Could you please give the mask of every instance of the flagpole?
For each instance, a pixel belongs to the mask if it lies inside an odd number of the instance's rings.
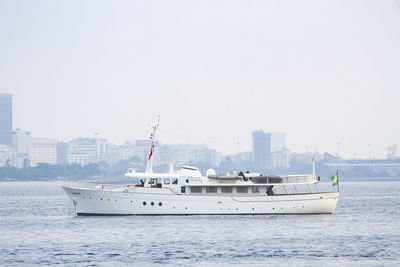
[[[336,172],[337,179],[338,193],[340,191],[339,182],[338,169]]]

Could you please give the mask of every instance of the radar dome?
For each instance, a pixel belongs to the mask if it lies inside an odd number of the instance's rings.
[[[208,169],[206,172],[206,177],[209,177],[211,175],[216,175],[216,173],[214,169]]]

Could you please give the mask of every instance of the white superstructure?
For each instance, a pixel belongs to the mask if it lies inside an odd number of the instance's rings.
[[[171,168],[169,173],[152,173],[152,158],[154,151],[155,134],[158,127],[158,122],[151,137],[151,150],[145,173],[139,173],[129,169],[125,175],[141,183],[137,184],[121,185],[81,184],[77,186],[63,186],[66,192],[73,201],[77,215],[185,215],[208,214],[297,214],[334,213],[340,192],[319,192],[317,185],[319,181],[313,168],[313,173],[308,175],[267,176],[256,173],[229,173],[222,175],[217,175],[213,169],[209,169],[204,177],[197,167],[185,166],[175,172]]]

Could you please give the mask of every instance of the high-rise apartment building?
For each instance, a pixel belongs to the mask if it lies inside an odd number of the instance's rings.
[[[98,161],[97,148],[97,139],[95,138],[79,138],[72,140],[69,145],[68,160],[69,164],[73,163],[78,164],[83,166],[88,164],[95,163]]]
[[[68,159],[69,143],[61,142],[60,141],[57,145],[57,164],[60,165],[64,165],[68,164]]]
[[[256,171],[260,171],[266,168],[270,160],[270,151],[271,149],[268,134],[260,130],[256,131],[252,131],[252,158],[255,165]]]
[[[277,151],[271,153],[271,167],[274,168],[279,168],[281,169],[290,167],[290,152],[288,149],[284,148],[284,149]]]
[[[68,163],[70,164],[74,163],[82,166],[97,163],[108,160],[106,157],[109,151],[109,145],[106,139],[92,138],[78,138],[73,140],[69,143],[68,154]]]
[[[31,133],[27,131],[22,130],[17,128],[16,130],[12,132],[12,144],[16,149],[18,154],[24,154],[28,155],[30,153],[32,138]]]
[[[257,171],[261,171],[272,168],[272,153],[283,150],[286,146],[286,139],[285,134],[281,133],[277,133],[273,132],[265,133],[262,130],[252,131],[252,157],[255,167]]]
[[[55,165],[57,162],[57,145],[58,141],[53,139],[41,138],[32,138],[30,156],[30,165],[33,167],[37,166],[38,163],[45,163]]]
[[[269,136],[271,147],[271,151],[269,152],[273,153],[276,152],[281,151],[286,148],[286,137],[284,133],[281,133],[271,132],[266,134],[270,135]]]
[[[12,95],[10,94],[0,94],[0,144],[12,145]]]

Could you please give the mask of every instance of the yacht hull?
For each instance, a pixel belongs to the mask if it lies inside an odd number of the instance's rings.
[[[63,187],[67,194],[73,201],[77,215],[192,215],[215,214],[314,214],[330,214],[335,210],[340,192],[299,194],[277,195],[270,196],[266,195],[217,195],[187,194],[177,194],[167,188],[154,189],[150,188],[140,188],[140,190],[126,191],[81,188],[77,187]]]

